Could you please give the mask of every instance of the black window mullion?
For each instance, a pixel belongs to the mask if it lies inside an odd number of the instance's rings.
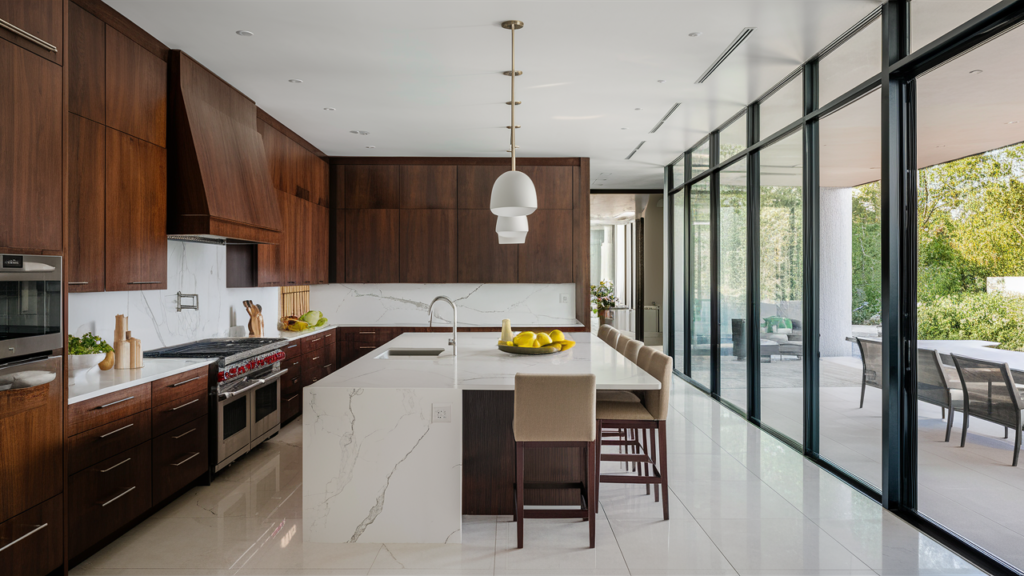
[[[716,398],[720,397],[721,382],[720,371],[721,365],[720,358],[721,338],[720,307],[720,236],[719,232],[720,216],[720,172],[715,171],[710,176],[709,248],[711,281],[710,300],[711,319],[709,352],[710,356],[710,382],[708,383],[712,396]],[[710,137],[709,147],[710,151],[709,164],[717,167],[719,156],[719,132],[713,132]]]
[[[760,298],[760,253],[759,244],[760,196],[759,151],[755,151],[747,155],[747,207],[747,301],[746,305],[747,371],[747,414],[750,421],[760,424],[761,413],[760,398],[760,334],[759,330]],[[747,125],[747,141],[750,146],[758,141],[759,134],[759,105],[755,103],[748,108]]]
[[[687,186],[682,192],[684,200],[683,204],[684,258],[684,324],[683,328],[684,374],[692,377],[691,371],[692,363],[692,348],[691,344],[692,334],[692,314],[693,304],[692,300],[693,278],[693,250],[691,238],[692,230],[691,187]]]
[[[663,299],[666,309],[663,313],[663,320],[662,325],[664,329],[663,337],[664,349],[669,356],[673,358],[673,363],[676,356],[675,329],[675,302],[676,288],[674,278],[675,274],[674,245],[674,197],[668,193],[674,188],[674,166],[670,165],[664,168],[663,181],[663,208],[664,212],[663,227],[666,241],[663,243],[667,265],[665,284],[667,291]]]
[[[819,249],[819,123],[816,118],[805,123],[803,129],[803,236],[804,240],[803,255],[803,327],[803,378],[804,393],[803,397],[804,433],[803,443],[805,453],[818,455],[820,447],[819,425],[820,421],[819,390],[819,275],[820,266]],[[812,60],[805,64],[803,73],[804,115],[809,114],[818,108],[818,60]]]

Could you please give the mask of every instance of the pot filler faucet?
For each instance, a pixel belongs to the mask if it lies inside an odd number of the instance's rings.
[[[457,308],[454,302],[446,296],[438,296],[432,301],[428,310],[429,326],[432,327],[433,316],[432,311],[434,304],[441,300],[442,300],[450,304],[453,310],[453,332],[452,337],[449,341],[448,344],[453,347],[453,356],[457,356]]]

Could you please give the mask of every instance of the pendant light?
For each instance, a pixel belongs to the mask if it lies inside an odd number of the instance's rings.
[[[521,235],[524,237],[528,230],[528,222],[526,216],[515,216],[509,217],[503,216],[499,216],[497,220],[496,231],[499,237],[517,237]]]
[[[512,235],[503,236],[499,235],[499,244],[521,244],[525,243],[526,232],[522,232],[520,233],[509,233]]]
[[[492,188],[490,206],[492,213],[500,217],[524,217],[534,212],[537,208],[537,198],[535,186],[530,178],[526,174],[516,171],[516,151],[515,134],[518,127],[515,123],[515,107],[520,103],[515,100],[515,77],[523,73],[515,69],[515,54],[514,31],[523,27],[523,22],[515,20],[502,22],[502,27],[511,31],[512,41],[512,69],[503,73],[511,77],[511,100],[507,103],[511,109],[511,123],[508,127],[510,131],[511,170],[506,172],[497,178]]]

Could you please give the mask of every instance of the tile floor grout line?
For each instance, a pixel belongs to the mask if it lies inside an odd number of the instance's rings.
[[[603,505],[598,502],[598,507],[599,511],[603,511],[610,530],[611,531],[617,547],[629,574],[632,575],[632,570],[630,569],[629,562],[626,558],[626,556],[619,541],[607,510],[604,505]]]
[[[710,535],[698,518],[696,518],[671,486],[665,484],[672,495],[688,513],[711,543],[726,561],[735,574],[739,575],[740,571],[735,566],[730,559]]]

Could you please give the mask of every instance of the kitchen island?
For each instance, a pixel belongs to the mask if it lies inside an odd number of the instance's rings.
[[[511,513],[513,453],[511,426],[515,374],[596,374],[599,390],[641,390],[661,388],[659,382],[590,333],[566,334],[578,345],[562,353],[539,356],[512,355],[496,349],[499,332],[459,333],[457,357],[448,344],[451,333],[405,333],[304,390],[303,453],[303,505],[304,539],[316,542],[425,543],[460,543],[462,514]],[[562,452],[539,456],[537,466],[528,461],[527,470],[545,468],[560,480],[582,474],[582,459],[571,449],[550,449]],[[439,356],[396,356],[396,349],[443,349]],[[562,503],[563,496],[553,492],[528,496],[527,503]]]

